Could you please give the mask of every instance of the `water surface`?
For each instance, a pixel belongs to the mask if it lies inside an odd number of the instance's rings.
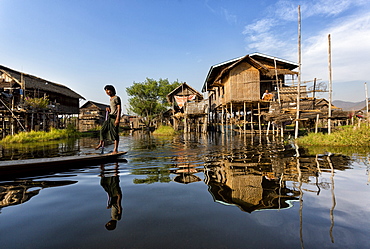
[[[307,149],[283,143],[278,139],[267,140],[248,136],[223,136],[219,134],[178,136],[173,138],[152,137],[139,133],[121,137],[120,150],[128,151],[124,159],[117,162],[58,171],[44,172],[12,179],[1,178],[0,185],[0,242],[2,248],[240,248],[369,248],[370,216],[369,154],[346,155],[325,151],[320,154],[308,154]],[[82,139],[67,146],[54,147],[54,154],[92,153],[96,139]],[[113,149],[108,145],[106,152]]]

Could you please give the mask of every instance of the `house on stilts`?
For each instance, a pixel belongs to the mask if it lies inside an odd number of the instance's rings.
[[[75,121],[75,125],[78,126],[77,118],[79,113],[79,101],[84,98],[79,94],[67,87],[63,85],[56,83],[28,74],[11,69],[0,65],[0,127],[2,137],[22,131],[27,130],[49,130],[50,127],[60,128],[64,128],[68,122]]]
[[[296,63],[259,53],[254,53],[211,66],[201,91],[208,94],[208,99],[209,111],[208,120],[209,128],[215,131],[219,131],[223,133],[229,130],[244,132],[253,132],[256,130],[262,130],[262,125],[267,124],[271,124],[282,129],[287,124],[291,123],[295,118],[297,107],[297,96],[300,92],[300,101],[302,113],[301,118],[301,122],[316,120],[318,114],[320,118],[327,117],[327,111],[317,107],[325,107],[325,105],[319,105],[317,99],[312,97],[308,97],[308,93],[317,91],[319,90],[315,89],[308,91],[305,86],[301,85],[299,91],[297,81],[298,72],[294,71],[299,65]],[[346,117],[346,114],[340,113],[340,118]]]
[[[175,130],[184,129],[185,132],[194,131],[203,133],[207,131],[207,111],[208,107],[207,102],[203,99],[203,95],[190,86],[186,83],[183,83],[167,95],[167,99],[170,104],[172,108],[167,112],[171,112],[169,116],[173,120],[170,120]]]

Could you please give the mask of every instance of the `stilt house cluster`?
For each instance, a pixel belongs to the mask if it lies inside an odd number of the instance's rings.
[[[305,86],[301,86],[298,90],[297,71],[299,64],[259,53],[254,53],[211,66],[201,91],[209,97],[205,100],[199,98],[193,102],[186,101],[180,115],[175,108],[174,123],[175,130],[179,127],[179,119],[184,117],[184,124],[188,125],[184,132],[194,130],[187,124],[198,123],[206,124],[199,131],[205,132],[209,130],[218,131],[223,133],[227,130],[243,132],[251,132],[273,128],[282,128],[296,120],[298,98],[299,100],[300,123],[306,127],[311,127],[324,119],[328,118],[328,100],[315,98],[315,92],[325,91],[325,89],[319,89],[314,85],[313,89],[307,90]],[[177,102],[174,97],[184,95],[195,94],[187,84],[169,94],[168,99],[174,106]],[[343,112],[338,108],[332,106],[332,119],[341,120],[347,119],[347,113]],[[196,109],[196,115],[191,113]],[[309,93],[313,93],[311,98]]]
[[[0,65],[0,128],[2,137],[24,130],[47,130],[51,127],[61,128],[65,127],[67,122],[74,116],[79,114],[79,103],[80,99],[84,99],[84,97],[65,86],[31,75],[20,72]]]

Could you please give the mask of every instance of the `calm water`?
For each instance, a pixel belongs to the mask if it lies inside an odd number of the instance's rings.
[[[128,151],[125,159],[118,162],[56,172],[45,172],[25,177],[0,181],[0,248],[7,248],[370,248],[370,213],[369,156],[365,154],[350,156],[328,153],[308,154],[306,149],[283,144],[278,140],[262,141],[256,137],[210,135],[169,138],[156,138],[137,133],[133,135],[121,137],[120,150]],[[39,155],[54,155],[92,152],[97,139],[83,139],[66,145],[57,145],[41,153],[31,149],[14,153],[14,158],[35,157]],[[3,156],[6,157],[9,150],[3,147]],[[107,152],[113,148],[108,145]]]

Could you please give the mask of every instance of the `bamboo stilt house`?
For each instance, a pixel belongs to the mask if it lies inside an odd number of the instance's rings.
[[[211,67],[204,83],[202,91],[208,93],[209,98],[212,109],[218,108],[232,104],[238,104],[246,102],[252,103],[260,101],[263,93],[267,90],[278,98],[278,90],[284,86],[288,75],[293,76],[299,74],[293,70],[297,68],[298,64],[259,53],[255,53],[217,64]]]
[[[88,101],[80,107],[79,126],[80,131],[87,131],[92,129],[96,129],[97,127],[101,126],[106,118],[106,108],[110,106],[108,105],[99,103],[92,101]]]
[[[205,130],[205,127],[200,128],[197,126],[206,124],[205,115],[206,117],[206,111],[204,107],[203,99],[203,95],[190,86],[186,83],[183,83],[167,95],[167,101],[171,104],[172,108],[172,123],[175,130],[178,130],[180,125],[182,124],[182,120],[185,119],[184,124],[185,125],[184,129],[189,131],[192,130]],[[190,126],[186,126],[186,124],[192,124],[197,127]]]
[[[56,83],[28,74],[11,69],[0,65],[0,126],[3,136],[7,134],[12,134],[19,130],[40,129],[47,130],[50,126],[59,128],[59,116],[64,116],[68,117],[79,114],[79,102],[83,97],[66,86]],[[41,100],[44,104],[33,103]]]

